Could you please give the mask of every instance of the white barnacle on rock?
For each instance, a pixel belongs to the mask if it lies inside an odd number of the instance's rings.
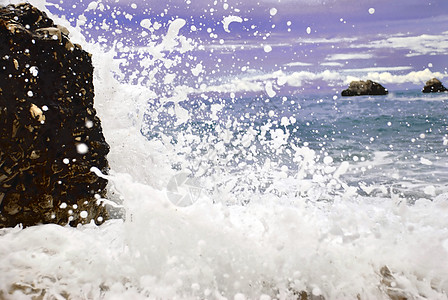
[[[65,27],[61,25],[56,25],[56,28],[60,30],[61,33],[67,36],[69,36],[70,33],[68,29]]]
[[[18,28],[18,25],[17,25],[13,23],[8,23],[7,26],[7,30],[8,30],[12,33],[14,34],[14,32],[15,34]]]
[[[72,51],[76,48],[75,47],[72,42],[71,42],[68,40],[67,39],[65,46],[65,47],[68,51]]]
[[[34,150],[33,150],[30,155],[30,159],[36,159],[40,157],[40,155]]]
[[[61,31],[59,28],[53,27],[49,27],[45,28],[41,28],[36,30],[36,32],[40,32],[43,33],[46,39],[57,40],[60,42],[62,41],[62,36]]]
[[[17,60],[17,59],[14,58],[13,60],[14,66],[16,70],[19,70],[19,64]]]
[[[44,115],[42,110],[37,106],[35,104],[31,104],[30,111],[32,118],[33,118],[40,122],[45,121],[45,115]]]

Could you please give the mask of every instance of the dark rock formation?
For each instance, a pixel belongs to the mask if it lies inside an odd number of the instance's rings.
[[[422,91],[424,93],[431,93],[444,92],[448,92],[448,89],[445,88],[441,82],[441,81],[436,78],[430,79],[432,80],[427,81]]]
[[[25,226],[43,223],[69,224],[73,226],[93,220],[99,225],[108,217],[105,208],[97,204],[96,197],[104,197],[107,181],[96,176],[90,169],[93,165],[106,173],[109,167],[106,158],[109,148],[103,136],[100,122],[93,107],[94,92],[93,81],[93,69],[90,55],[69,41],[67,28],[55,25],[45,14],[29,4],[0,6],[0,221],[0,227],[11,226],[21,223]]]
[[[381,85],[377,83],[370,80],[366,80],[368,81],[352,81],[350,84],[348,89],[342,91],[341,95],[344,96],[351,96],[372,95],[384,95],[388,94],[388,90]]]

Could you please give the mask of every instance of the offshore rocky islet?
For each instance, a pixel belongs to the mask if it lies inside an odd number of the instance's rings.
[[[364,81],[360,80],[361,81],[352,81],[347,89],[346,89],[341,92],[341,96],[352,96],[375,95],[388,95],[388,90],[380,84],[376,82],[369,80]],[[436,78],[431,78],[433,79],[428,80],[422,90],[423,93],[433,93],[448,92],[448,90],[443,85],[441,81]]]

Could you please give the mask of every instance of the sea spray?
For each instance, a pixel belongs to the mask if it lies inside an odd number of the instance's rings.
[[[448,275],[443,265],[437,265],[440,258],[448,256],[445,246],[448,236],[443,227],[438,227],[448,209],[445,198],[439,197],[433,202],[420,200],[413,207],[379,198],[359,198],[355,201],[338,200],[320,207],[301,202],[291,205],[291,199],[281,198],[277,204],[272,204],[272,196],[264,197],[261,202],[243,207],[214,205],[207,201],[199,201],[187,208],[180,208],[167,201],[163,194],[147,186],[136,183],[126,174],[108,177],[127,200],[126,244],[129,250],[133,276],[149,286],[165,286],[161,289],[147,287],[145,295],[167,297],[182,295],[186,297],[199,296],[199,290],[207,295],[219,294],[230,295],[242,293],[251,298],[264,294],[275,297],[277,292],[287,298],[299,291],[313,289],[330,298],[363,296],[367,298],[382,296],[380,269],[385,266],[404,273],[396,273],[397,281],[396,289],[406,294],[417,285],[424,293],[438,297],[434,285],[444,284],[436,279]],[[353,211],[357,213],[348,218],[346,211]],[[421,275],[430,282],[420,281]],[[432,253],[432,259],[427,258],[428,251]],[[419,243],[425,243],[427,247],[421,248]],[[432,234],[428,236],[428,225]]]
[[[398,151],[398,143],[392,151],[385,140],[391,136],[362,136],[362,127],[356,136],[352,135],[361,121],[350,116],[358,109],[363,112],[385,102],[364,99],[357,103],[341,103],[319,97],[281,99],[261,97],[209,97],[200,93],[209,86],[183,83],[175,70],[188,60],[190,73],[204,74],[192,58],[180,57],[179,52],[190,50],[181,43],[196,44],[182,36],[182,20],[166,24],[150,33],[154,35],[147,48],[125,51],[125,42],[107,50],[99,44],[92,32],[89,43],[80,36],[81,29],[67,26],[85,48],[92,52],[95,66],[95,104],[102,121],[106,138],[111,145],[109,198],[125,208],[122,219],[108,221],[100,227],[90,225],[73,228],[44,225],[26,229],[14,228],[0,230],[0,289],[3,296],[12,298],[37,296],[100,299],[204,299],[291,299],[303,292],[327,299],[357,299],[388,298],[391,292],[410,298],[445,299],[448,287],[446,262],[448,258],[448,198],[443,185],[417,176],[415,180],[400,181],[394,186],[388,173],[412,173],[412,168],[396,169],[396,156],[403,155],[401,162],[427,168],[438,165],[419,164],[421,155],[414,159]],[[424,139],[419,137],[426,128],[426,118],[420,118],[421,124],[413,135],[420,147],[437,146],[437,139],[428,132]],[[429,181],[433,187],[430,194],[413,194],[412,202],[400,192],[398,184],[409,183],[411,192],[416,192],[416,182],[426,188]],[[190,193],[192,188],[200,190],[189,206],[177,206],[170,197],[173,193]],[[182,180],[174,189],[170,182],[180,174],[193,179],[196,186],[182,185]],[[378,113],[377,127],[383,132],[398,128],[386,125],[389,120]],[[78,24],[97,26],[96,20],[78,17]],[[318,116],[336,110],[329,125]],[[142,60],[134,69],[125,58],[132,60],[132,53]],[[85,14],[101,8],[102,3],[92,2]],[[352,143],[338,151],[328,145],[346,145],[349,136]],[[199,97],[189,97],[191,90],[200,90]],[[391,271],[386,285],[385,277],[386,268]],[[375,149],[376,141],[387,148]],[[149,30],[151,24],[144,22],[143,30]]]

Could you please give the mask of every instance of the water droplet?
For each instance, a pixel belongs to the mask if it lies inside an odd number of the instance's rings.
[[[87,145],[83,143],[80,143],[76,145],[77,151],[80,154],[85,154],[87,153],[89,148],[88,147]]]

